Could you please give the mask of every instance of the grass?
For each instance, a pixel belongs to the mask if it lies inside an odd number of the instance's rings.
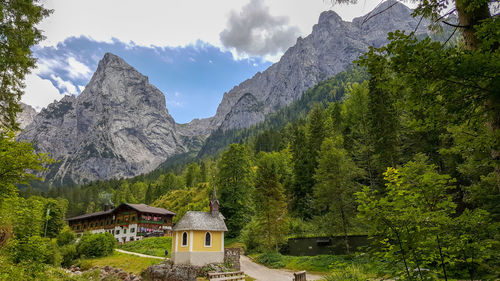
[[[88,263],[90,267],[97,266],[101,267],[106,266],[110,266],[121,269],[127,272],[131,272],[135,274],[139,274],[143,270],[152,265],[162,262],[162,260],[158,259],[140,257],[138,256],[115,252],[113,255],[105,257],[88,259],[81,261],[81,263]]]
[[[237,237],[235,238],[225,238],[224,241],[224,246],[227,248],[240,248],[244,250],[245,250],[245,244],[238,240],[241,238]]]
[[[165,257],[165,250],[168,250],[168,257],[171,258],[172,241],[172,237],[151,237],[149,238],[145,238],[141,240],[129,242],[119,245],[118,248],[127,251],[139,253],[148,255],[161,257]]]
[[[369,277],[376,277],[378,272],[378,265],[364,256],[325,255],[311,256],[292,256],[282,255],[278,253],[263,253],[250,255],[255,261],[271,268],[283,268],[295,271],[305,270],[312,273],[328,273],[333,276],[341,276],[337,279],[335,278],[327,280],[344,280],[340,277],[345,276],[345,280],[350,280],[349,278],[353,278],[352,280],[358,280],[353,277],[356,276],[361,276],[360,278],[364,280]]]

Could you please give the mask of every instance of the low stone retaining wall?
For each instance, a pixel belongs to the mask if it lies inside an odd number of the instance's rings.
[[[235,271],[240,271],[241,267],[240,266],[240,259],[241,249],[239,248],[225,248],[224,255],[224,263],[230,265],[232,270]]]
[[[170,261],[166,261],[159,264],[148,267],[141,275],[144,281],[196,281],[196,278],[202,274],[202,268],[200,267],[188,265],[175,265]]]
[[[207,277],[209,272],[221,272],[230,271],[229,268],[224,267],[223,264],[210,264],[202,267],[190,265],[186,265],[180,264],[174,265],[172,261],[168,260],[163,262],[149,267],[141,273],[142,280],[147,281],[196,281],[196,277]]]

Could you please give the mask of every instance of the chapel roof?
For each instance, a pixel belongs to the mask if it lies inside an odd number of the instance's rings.
[[[219,211],[214,217],[211,212],[188,211],[176,224],[173,229],[174,231],[191,230],[196,230],[219,231],[228,231],[228,230],[224,221],[224,217]]]

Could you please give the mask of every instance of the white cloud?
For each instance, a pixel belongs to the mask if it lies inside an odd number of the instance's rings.
[[[71,78],[89,78],[92,73],[92,71],[84,64],[80,62],[73,57],[68,57],[67,61],[68,67],[67,69],[69,74]]]
[[[251,0],[219,0],[215,1],[197,0],[178,1],[174,0],[145,0],[141,1],[125,0],[41,0],[47,8],[54,9],[54,13],[44,20],[40,25],[47,39],[41,42],[43,46],[54,46],[72,36],[86,36],[98,41],[112,42],[112,37],[124,42],[131,42],[130,45],[149,46],[184,46],[200,40],[222,48],[219,34],[225,27],[232,10],[240,11]],[[269,7],[271,15],[286,16],[290,19],[289,24],[298,27],[300,31],[300,36],[307,36],[311,31],[313,26],[318,20],[320,13],[325,10],[332,9],[338,13],[346,20],[350,20],[354,17],[364,15],[376,6],[381,0],[361,0],[355,5],[332,5],[330,0],[315,0],[301,1],[279,0],[264,0],[265,5]],[[267,58],[275,60],[278,56]]]
[[[52,80],[56,83],[56,87],[61,90],[64,91],[65,94],[74,95],[78,95],[78,93],[77,89],[74,84],[69,81],[64,80],[60,77],[56,75],[52,74],[50,76]]]
[[[22,102],[32,106],[38,111],[45,107],[52,102],[60,100],[64,95],[60,94],[58,90],[54,86],[50,80],[41,78],[36,74],[32,73],[27,75],[25,80],[26,84],[25,93],[21,99]]]
[[[81,94],[84,90],[85,88],[85,86],[81,85],[78,85],[78,88]]]
[[[41,59],[37,59],[37,69],[32,72],[35,73],[45,75],[53,73],[55,69],[64,67],[63,63],[55,59],[52,59],[45,58]]]

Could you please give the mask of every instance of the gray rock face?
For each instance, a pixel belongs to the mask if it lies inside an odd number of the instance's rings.
[[[356,59],[371,46],[379,47],[387,43],[387,33],[399,29],[413,31],[418,23],[418,19],[411,17],[411,10],[404,5],[394,0],[389,0],[380,5],[377,9],[362,17],[356,18],[351,22],[344,22],[339,15],[332,11],[323,12],[310,35],[304,38],[298,38],[296,44],[287,50],[280,60],[266,70],[243,82],[225,94],[215,116],[211,121],[212,127],[224,130],[245,128],[258,123],[264,120],[264,116],[300,98],[304,91],[346,69]],[[427,23],[422,22],[418,32],[427,32]],[[388,11],[383,11],[389,6],[393,6]],[[369,17],[369,21],[363,21]]]
[[[171,156],[201,147],[205,138],[218,127],[224,130],[246,128],[263,121],[266,116],[300,98],[306,90],[344,70],[371,45],[378,47],[386,43],[387,32],[402,29],[413,31],[419,22],[410,16],[411,10],[402,4],[389,0],[367,15],[346,23],[333,11],[323,12],[310,35],[304,38],[298,38],[296,44],[287,50],[280,60],[266,70],[243,82],[224,95],[214,117],[194,120],[186,124],[176,124],[166,109],[164,94],[148,82],[148,78],[142,75],[120,58],[109,53],[104,56],[90,82],[78,97],[66,96],[61,101],[53,103],[34,117],[30,114],[21,121],[25,127],[19,138],[32,141],[39,152],[46,152],[59,162],[43,175],[49,182],[60,184],[69,182],[80,183],[101,179],[130,177],[151,171]],[[423,21],[417,33],[426,33],[427,22]],[[384,11],[391,4],[391,9]]]
[[[49,153],[52,157],[60,162],[52,167],[46,176],[50,181],[56,183],[71,182],[82,183],[99,179],[130,177],[153,170],[169,156],[188,151],[176,129],[177,125],[167,111],[164,96],[160,91],[148,82],[148,78],[142,75],[120,58],[108,53],[99,63],[97,70],[83,92],[78,97],[68,96],[42,110],[35,120],[22,132],[19,138],[33,141],[37,151]]]
[[[19,123],[20,127],[21,130],[27,127],[34,119],[37,114],[36,110],[32,107],[29,105],[25,104],[21,102],[20,104],[22,109],[22,112],[18,113],[17,118],[17,122]]]

